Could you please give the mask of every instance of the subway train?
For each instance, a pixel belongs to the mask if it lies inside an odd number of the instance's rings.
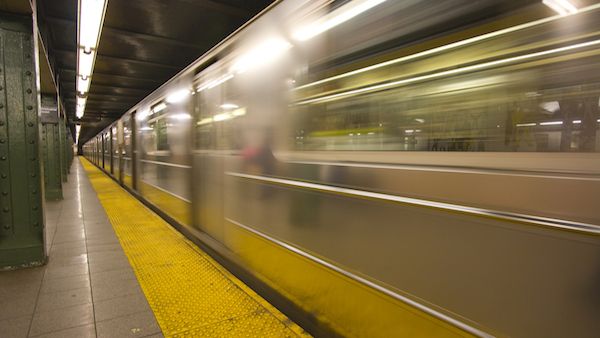
[[[317,329],[312,333],[354,337],[438,336],[598,337],[600,325],[600,3],[579,0],[575,14],[558,15],[540,1],[392,0],[319,1],[285,0],[273,4],[136,105],[82,147],[82,154],[189,236],[236,269],[245,281],[263,286],[265,296],[289,305],[291,317]]]

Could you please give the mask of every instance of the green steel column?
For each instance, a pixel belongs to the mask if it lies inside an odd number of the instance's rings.
[[[0,206],[0,268],[7,268],[40,265],[46,261],[44,242],[44,228],[41,172],[39,134],[36,80],[34,64],[34,47],[32,29],[32,19],[0,14]]]
[[[49,95],[42,95],[41,102],[41,108],[42,138],[42,152],[44,159],[44,177],[45,199],[52,200],[62,199],[62,179],[61,170],[62,163],[61,156],[62,148],[60,130],[60,120],[58,116],[58,111],[55,98]]]
[[[53,200],[62,199],[61,159],[59,154],[62,152],[60,138],[60,121],[58,117],[58,108],[56,104],[56,97],[51,95],[42,95],[42,105],[40,117],[40,121],[42,124],[42,153],[44,157],[44,187],[45,195],[47,200]]]
[[[60,166],[61,174],[63,182],[67,182],[67,177],[68,171],[67,171],[66,148],[67,141],[66,136],[66,130],[64,120],[59,114],[59,121],[58,125],[59,135],[60,145],[59,143]]]
[[[72,164],[74,153],[73,146],[74,148],[74,143],[71,135],[70,130],[67,130],[67,146],[66,150],[67,158],[67,170],[69,174],[70,172],[70,168]]]
[[[45,196],[47,200],[53,200],[62,199],[62,186],[60,154],[61,150],[60,145],[59,124],[47,123],[42,123],[42,140],[44,159],[44,170]]]

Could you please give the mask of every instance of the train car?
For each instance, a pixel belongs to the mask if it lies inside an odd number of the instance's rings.
[[[555,15],[540,1],[343,1],[278,1],[127,112],[83,149],[92,149],[92,161],[191,236],[243,271],[242,279],[260,281],[332,333],[350,337],[439,336],[592,337],[599,333],[600,277],[600,152],[600,4],[584,0],[574,15]]]

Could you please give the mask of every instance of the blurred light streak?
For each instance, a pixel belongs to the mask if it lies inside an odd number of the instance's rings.
[[[200,92],[206,89],[210,89],[215,87],[223,83],[224,83],[234,77],[234,75],[232,74],[227,74],[213,80],[210,80],[204,84],[198,86],[196,92]]]
[[[166,104],[163,101],[152,108],[151,110],[153,113],[157,113],[167,108]]]
[[[571,3],[567,0],[543,0],[543,4],[544,4],[552,9],[560,15],[563,16],[577,13],[577,8]]]
[[[231,70],[236,73],[243,73],[251,69],[254,69],[273,61],[284,52],[293,46],[287,41],[281,38],[270,38],[259,44],[247,52],[241,55],[233,64]]]
[[[600,39],[572,45],[517,56],[504,59],[487,62],[459,68],[452,69],[431,74],[399,80],[347,91],[335,94],[299,101],[294,104],[301,105],[335,100],[341,98],[373,91],[380,90],[415,82],[468,72],[511,63],[514,62],[553,54],[600,44]]]
[[[190,114],[186,113],[178,113],[170,115],[168,117],[173,119],[182,121],[186,120],[190,120],[192,117]]]
[[[293,39],[300,41],[305,41],[347,21],[364,12],[386,1],[387,0],[360,0],[356,1],[352,1],[320,19],[299,29],[293,33]]]
[[[331,77],[303,85],[295,88],[295,90],[306,88],[328,82],[351,76],[365,72],[395,64],[442,52],[447,50],[493,38],[499,36],[554,21],[562,18],[564,16],[558,15],[546,18],[515,26],[503,29],[489,33],[456,42],[398,58],[373,65]],[[582,13],[600,8],[600,3],[583,8],[577,12]]]
[[[186,89],[180,89],[167,95],[166,99],[166,102],[171,103],[178,103],[182,102],[190,95],[190,91]]]
[[[234,109],[239,108],[239,106],[235,104],[231,103],[225,103],[221,105],[220,104],[220,108],[225,109]]]

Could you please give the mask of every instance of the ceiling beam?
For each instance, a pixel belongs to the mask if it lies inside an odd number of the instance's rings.
[[[97,58],[107,59],[106,61],[124,62],[148,66],[165,68],[177,70],[181,70],[182,67],[169,64],[160,63],[149,61],[132,59],[107,55],[98,53]],[[76,52],[78,51],[74,50],[54,49],[53,51],[60,54],[75,54],[74,57],[77,58]]]
[[[94,75],[112,77],[116,79],[131,80],[137,80],[156,83],[161,84],[165,82],[166,80],[153,79],[149,78],[144,78],[136,76],[128,76],[116,74],[94,72],[92,75],[92,79]],[[58,69],[60,73],[60,71],[72,73],[74,79],[76,76],[76,70],[62,67]]]
[[[102,88],[107,89],[115,89],[131,91],[138,91],[142,94],[147,94],[149,90],[151,90],[155,88],[153,87],[145,87],[143,88],[137,87],[119,86],[115,85],[93,84],[94,87]],[[69,84],[75,86],[76,82],[73,80],[62,80],[61,82],[65,84]]]
[[[102,30],[102,34],[108,34],[120,36],[125,36],[150,41],[154,43],[158,43],[201,50],[203,49],[197,45],[193,43],[161,36],[144,33],[135,32],[118,28],[107,26],[103,26]],[[61,18],[47,16],[45,19],[52,23],[75,26],[75,21]]]
[[[252,13],[250,10],[227,4],[218,1],[210,0],[204,0],[200,1],[194,0],[179,0],[180,2],[184,2],[193,5],[220,12],[221,13],[241,18],[245,18],[249,17]]]

